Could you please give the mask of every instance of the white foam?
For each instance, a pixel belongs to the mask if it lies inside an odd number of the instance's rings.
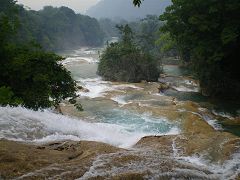
[[[100,61],[97,59],[95,59],[91,57],[81,57],[81,59],[89,63],[98,63]]]
[[[220,130],[219,131],[223,130],[223,126],[222,128],[221,124],[219,124],[218,120],[215,119],[207,114],[204,114],[204,112],[205,111],[200,111],[203,112],[203,113],[200,114],[200,113],[189,111],[184,110],[185,112],[189,112],[198,116],[204,120],[212,127],[216,130]]]
[[[65,60],[61,61],[61,64],[66,65],[71,63],[80,62],[81,62],[96,63],[100,61],[97,59],[95,59],[91,57],[83,57],[77,56],[75,57],[67,57]]]
[[[200,166],[207,167],[207,166],[206,162],[202,159],[195,155],[193,156],[189,156],[183,157],[185,156],[179,157],[177,158],[183,160],[192,164],[194,164],[198,166]]]
[[[96,54],[96,51],[94,50],[85,50],[84,53],[90,55]]]
[[[185,84],[197,87],[199,85],[197,83],[191,80],[184,80],[184,82]]]
[[[180,157],[171,157],[165,156],[158,151],[154,151],[150,149],[132,149],[129,151],[121,151],[116,153],[104,154],[97,157],[90,168],[79,180],[81,180],[102,177],[102,178],[111,179],[114,175],[126,173],[145,174],[143,173],[148,172],[144,179],[207,179],[221,180],[232,179],[236,179],[237,175],[239,175],[239,167],[240,163],[239,158],[239,154],[235,154],[230,160],[225,162],[223,165],[217,164],[211,164],[209,161],[205,160],[201,157],[196,156]],[[132,156],[137,158],[130,160],[126,162],[118,161],[116,164],[116,159],[119,159]],[[168,162],[170,165],[168,168]]]
[[[117,96],[113,97],[110,99],[116,102],[120,105],[125,105],[129,103],[129,101],[128,103],[125,99],[124,100],[125,96]]]
[[[174,138],[172,146],[173,148],[173,156],[177,159],[181,161],[183,160],[184,161],[191,164],[191,165],[197,167],[201,167],[204,171],[204,169],[209,171],[213,173],[213,175],[211,175],[217,179],[223,179],[221,180],[230,179],[236,179],[240,173],[240,153],[238,152],[234,153],[231,157],[222,164],[218,163],[212,163],[204,157],[204,154],[199,154],[191,156],[185,156],[181,155],[182,153],[178,151],[181,151],[177,146]]]
[[[160,93],[162,92],[158,93],[154,93],[151,95],[159,96],[164,96],[164,93]],[[151,94],[151,92],[149,93]]]
[[[200,115],[206,122],[216,130],[223,130],[222,126],[220,125],[222,124],[219,124],[218,120],[214,119],[215,118],[211,117],[210,116],[206,114],[201,114],[203,115]]]
[[[85,88],[89,90],[89,92],[84,92],[80,91],[79,90],[78,95],[91,98],[102,97],[103,97],[107,94],[105,93],[112,90],[112,88],[110,86],[111,83],[106,81],[101,81],[103,80],[99,77],[97,78],[93,78],[81,79],[77,80],[80,81]]]
[[[211,175],[217,179],[223,180],[230,179],[235,179],[239,176],[240,172],[240,153],[235,153],[230,159],[226,161],[222,164],[218,163],[211,163],[207,160],[202,157],[204,156],[200,156],[192,155],[194,156],[189,156],[183,157],[185,156],[177,157],[176,157],[177,159],[185,161],[196,167],[200,167],[213,173],[213,175]]]
[[[89,92],[84,92],[80,91],[79,90],[78,95],[91,98],[102,97],[104,97],[105,96],[107,92],[112,91],[121,91],[129,88],[133,89],[137,89],[137,90],[141,89],[141,88],[131,84],[125,84],[117,85],[113,85],[113,83],[109,81],[103,81],[101,77],[96,77],[98,78],[88,78],[84,79],[82,78],[78,79],[78,83],[79,81],[83,87],[89,90]]]
[[[230,119],[231,120],[235,119],[234,118],[230,113],[222,112],[218,112],[214,110],[212,112],[214,115],[219,116]]]
[[[123,90],[129,88],[139,90],[144,89],[135,85],[129,84],[121,84],[119,85],[114,85],[111,87],[115,90]]]
[[[176,87],[178,86],[172,86],[172,88],[180,92],[199,92],[199,88],[197,87],[188,87],[181,85],[180,86]]]
[[[202,107],[198,108],[198,110],[202,112],[206,112],[208,110],[205,108],[200,108]]]
[[[133,131],[129,131],[129,127],[126,125],[121,125],[105,123],[89,123],[79,119],[75,119],[61,115],[55,114],[49,111],[39,112],[41,111],[34,111],[30,110],[20,107],[13,108],[9,107],[0,107],[0,138],[4,138],[19,141],[37,142],[41,143],[60,140],[72,140],[76,141],[81,140],[97,141],[107,143],[115,146],[127,148],[132,146],[144,136],[152,135],[154,132],[144,132],[133,127]],[[176,129],[171,129],[170,132],[162,133],[165,134],[176,132]]]
[[[75,54],[81,54],[89,48],[87,47],[81,47],[81,48],[74,50]]]

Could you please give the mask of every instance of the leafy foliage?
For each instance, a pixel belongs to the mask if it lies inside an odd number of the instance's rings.
[[[161,17],[162,20],[167,22],[163,30],[170,33],[170,35],[175,41],[183,61],[190,65],[196,73],[200,81],[202,89],[210,95],[217,96],[222,96],[220,95],[239,97],[240,91],[240,77],[238,61],[240,57],[240,2],[229,0],[221,1],[213,0],[209,1],[201,0],[196,1],[180,0],[172,0],[173,4],[167,8],[165,13]]]
[[[157,47],[159,47],[160,51],[160,53],[164,54],[164,55],[169,57],[170,56],[177,56],[178,52],[176,43],[174,39],[172,39],[169,32],[164,32],[166,33],[159,32],[159,37],[156,41]]]
[[[140,6],[142,2],[143,1],[145,0],[133,0],[133,4],[136,6],[140,7]]]
[[[35,109],[49,107],[53,105],[57,105],[61,100],[68,98],[75,98],[75,83],[70,74],[59,62],[63,58],[55,54],[44,52],[37,44],[21,44],[21,46],[14,43],[13,44],[14,34],[17,30],[17,14],[15,1],[9,0],[5,0],[0,9],[0,39],[1,37],[0,46],[0,73],[0,105],[16,105],[21,104],[29,108]]]
[[[156,59],[154,59],[151,55],[147,53],[143,53],[134,43],[133,38],[133,33],[131,29],[128,25],[123,26],[118,27],[122,35],[121,41],[116,43],[111,43],[103,53],[101,56],[100,61],[98,68],[98,74],[102,76],[108,80],[120,81],[133,82],[139,82],[142,80],[153,81],[157,81],[159,76],[159,65]]]
[[[14,97],[14,93],[12,91],[10,87],[7,87],[3,86],[1,87],[0,88],[0,101],[1,105],[5,106],[7,105],[11,105],[15,106],[21,104],[22,102],[23,101],[19,98]]]
[[[102,45],[104,37],[104,33],[103,33],[97,20],[93,18],[79,14],[75,14],[73,10],[66,7],[55,8],[50,6],[47,6],[43,9],[39,11],[27,11],[22,7],[18,5],[20,28],[16,39],[20,44],[23,42],[28,42],[33,40],[37,42],[42,45],[45,50],[53,50],[55,51],[65,49],[75,48],[81,46],[95,46]]]

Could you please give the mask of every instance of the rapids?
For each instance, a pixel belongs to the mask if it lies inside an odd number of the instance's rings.
[[[83,140],[104,142],[119,147],[129,148],[139,141],[142,137],[155,134],[154,135],[178,134],[178,128],[164,118],[156,119],[148,115],[140,115],[131,113],[126,111],[112,110],[103,115],[104,114],[99,115],[100,122],[96,123],[90,123],[83,120],[56,114],[47,109],[44,112],[38,111],[37,112],[20,107],[13,108],[9,107],[0,107],[0,125],[1,129],[0,134],[0,138],[3,138],[16,141],[22,141],[36,143],[46,143],[55,141],[68,140],[78,141]]]
[[[62,63],[72,74],[78,85],[85,89],[78,90],[79,100],[85,111],[79,112],[71,105],[66,102],[61,102],[61,109],[64,115],[56,114],[53,110],[35,111],[29,110],[22,107],[0,107],[0,138],[39,146],[48,143],[62,141],[94,141],[106,143],[119,148],[124,148],[117,152],[101,154],[96,157],[89,168],[80,179],[99,178],[110,179],[114,176],[127,177],[142,177],[146,179],[159,179],[163,178],[170,179],[233,179],[240,176],[240,142],[239,138],[225,131],[224,127],[218,120],[223,118],[232,120],[236,120],[235,116],[229,113],[220,112],[197,103],[193,99],[207,100],[199,96],[199,87],[196,81],[188,77],[182,76],[181,71],[175,66],[166,66],[164,71],[174,76],[167,76],[159,81],[170,82],[171,88],[164,93],[158,94],[158,83],[152,83],[144,82],[135,84],[104,81],[96,74],[98,62],[98,57],[102,49],[98,48],[93,49],[81,48],[81,49],[62,53],[66,58]],[[23,177],[35,177],[40,171],[26,173]],[[69,173],[62,167],[63,174]],[[76,163],[71,166],[78,169],[79,165],[75,167]],[[63,178],[59,175],[53,177]],[[56,168],[54,164],[51,168]]]

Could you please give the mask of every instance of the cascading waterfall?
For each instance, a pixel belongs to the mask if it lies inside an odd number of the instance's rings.
[[[177,127],[168,122],[164,119],[155,119],[152,117],[147,115],[143,116],[123,111],[115,111],[101,116],[101,122],[97,123],[90,123],[83,120],[56,114],[48,110],[43,111],[34,111],[19,107],[11,108],[13,107],[0,107],[0,138],[3,138],[11,140],[22,141],[37,143],[45,143],[53,141],[68,140],[72,140],[77,141],[81,140],[98,141],[110,144],[115,146],[128,148],[133,145],[144,136],[153,135],[178,134],[179,132]]]
[[[96,75],[98,56],[98,52],[102,49],[88,49],[84,48],[67,54],[67,59],[61,63],[71,71],[74,78],[77,82],[79,86],[85,87],[88,91],[79,91],[78,93],[84,106],[86,114],[80,118],[57,114],[50,110],[38,111],[34,111],[20,107],[0,107],[0,138],[16,141],[26,142],[32,144],[47,144],[45,143],[67,140],[78,141],[82,140],[103,142],[118,147],[128,149],[115,153],[103,154],[97,157],[88,171],[80,179],[96,178],[100,176],[111,178],[109,175],[114,174],[120,174],[126,172],[143,174],[144,179],[154,179],[169,178],[182,179],[186,178],[193,179],[233,179],[237,177],[240,172],[240,153],[236,152],[227,160],[223,164],[216,162],[213,164],[200,156],[182,156],[174,140],[171,148],[172,152],[168,156],[160,152],[153,149],[137,148],[134,146],[141,138],[146,136],[177,135],[181,136],[181,126],[175,121],[171,121],[165,117],[157,116],[146,111],[141,113],[123,107],[135,103],[143,107],[164,107],[164,102],[159,102],[158,99],[165,96],[164,94],[153,93],[149,91],[140,93],[137,91],[146,91],[141,87],[132,84],[116,83],[105,81]],[[217,120],[213,119],[204,112],[208,109],[199,108],[197,113],[180,108],[176,110],[179,113],[187,113],[195,115],[201,118],[217,130],[223,130],[221,126],[217,124]],[[196,93],[198,90],[197,84],[181,79],[178,83],[174,82],[174,87],[177,91],[192,92]],[[116,159],[126,159],[129,157],[138,157],[130,161],[120,161],[114,164]],[[110,96],[108,96],[108,92],[116,92]],[[128,94],[130,90],[134,94]],[[30,172],[30,176],[35,174]],[[228,115],[227,118],[233,118]],[[214,112],[215,116],[218,113]]]

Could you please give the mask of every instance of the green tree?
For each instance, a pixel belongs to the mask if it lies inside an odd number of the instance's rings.
[[[76,14],[72,9],[65,7],[56,8],[49,6],[44,7],[41,11],[26,10],[23,6],[16,5],[18,9],[18,17],[20,26],[18,32],[17,37],[14,39],[20,44],[24,42],[28,42],[33,40],[39,43],[45,50],[50,51],[57,51],[65,49],[76,48],[80,46],[98,46],[103,44],[104,34],[97,20],[88,16],[85,16],[80,14]]]
[[[158,48],[160,49],[157,49],[161,51],[159,52],[164,56],[170,57],[174,57],[178,56],[178,51],[177,46],[175,40],[171,37],[169,32],[160,32],[159,30],[158,35],[159,36],[158,39],[154,42],[156,43]]]
[[[150,53],[157,58],[161,59],[159,58],[164,54],[158,50],[161,48],[159,46],[163,44],[157,44],[156,41],[158,40],[159,36],[159,28],[162,27],[163,23],[159,20],[158,16],[152,15],[147,15],[145,18],[135,22],[130,23],[130,27],[133,29],[135,36],[134,40],[138,46],[140,46],[141,49],[149,53]]]
[[[207,1],[203,0],[195,0],[191,1],[185,0],[172,0],[172,5],[166,8],[166,12],[160,16],[161,20],[166,22],[165,26],[161,30],[169,36],[175,43],[182,60],[191,67],[193,71],[199,79],[202,90],[206,94],[214,96],[240,99],[240,75],[239,71],[238,60],[240,57],[240,1],[225,0],[223,1],[211,0]],[[133,3],[138,6],[141,4],[141,0],[134,0]]]
[[[198,1],[174,0],[172,5],[167,8],[165,13],[161,17],[162,20],[167,22],[162,31],[169,32],[171,36],[176,42],[181,54],[182,60],[190,64],[200,81],[202,89],[210,95],[217,96],[234,96],[234,98],[239,97],[240,91],[240,76],[238,66],[238,60],[240,57],[240,2],[228,0],[222,1],[217,1],[213,0],[209,1],[200,0]]]
[[[139,82],[142,80],[153,81],[157,81],[160,73],[158,61],[149,54],[143,51],[134,43],[133,38],[133,33],[131,29],[128,25],[123,26],[117,26],[121,33],[121,41],[116,43],[111,43],[103,53],[100,58],[100,62],[98,68],[98,74],[102,76],[108,80],[118,81],[135,82]]]
[[[61,101],[67,98],[76,98],[75,90],[76,91],[74,79],[73,81],[70,74],[59,62],[64,58],[52,53],[47,53],[42,50],[38,44],[21,44],[21,46],[14,43],[15,33],[17,30],[17,17],[18,13],[16,9],[15,1],[8,0],[4,0],[0,10],[0,50],[0,92],[0,105],[14,105],[21,104],[26,107],[34,109],[49,107],[53,105],[56,105]]]

